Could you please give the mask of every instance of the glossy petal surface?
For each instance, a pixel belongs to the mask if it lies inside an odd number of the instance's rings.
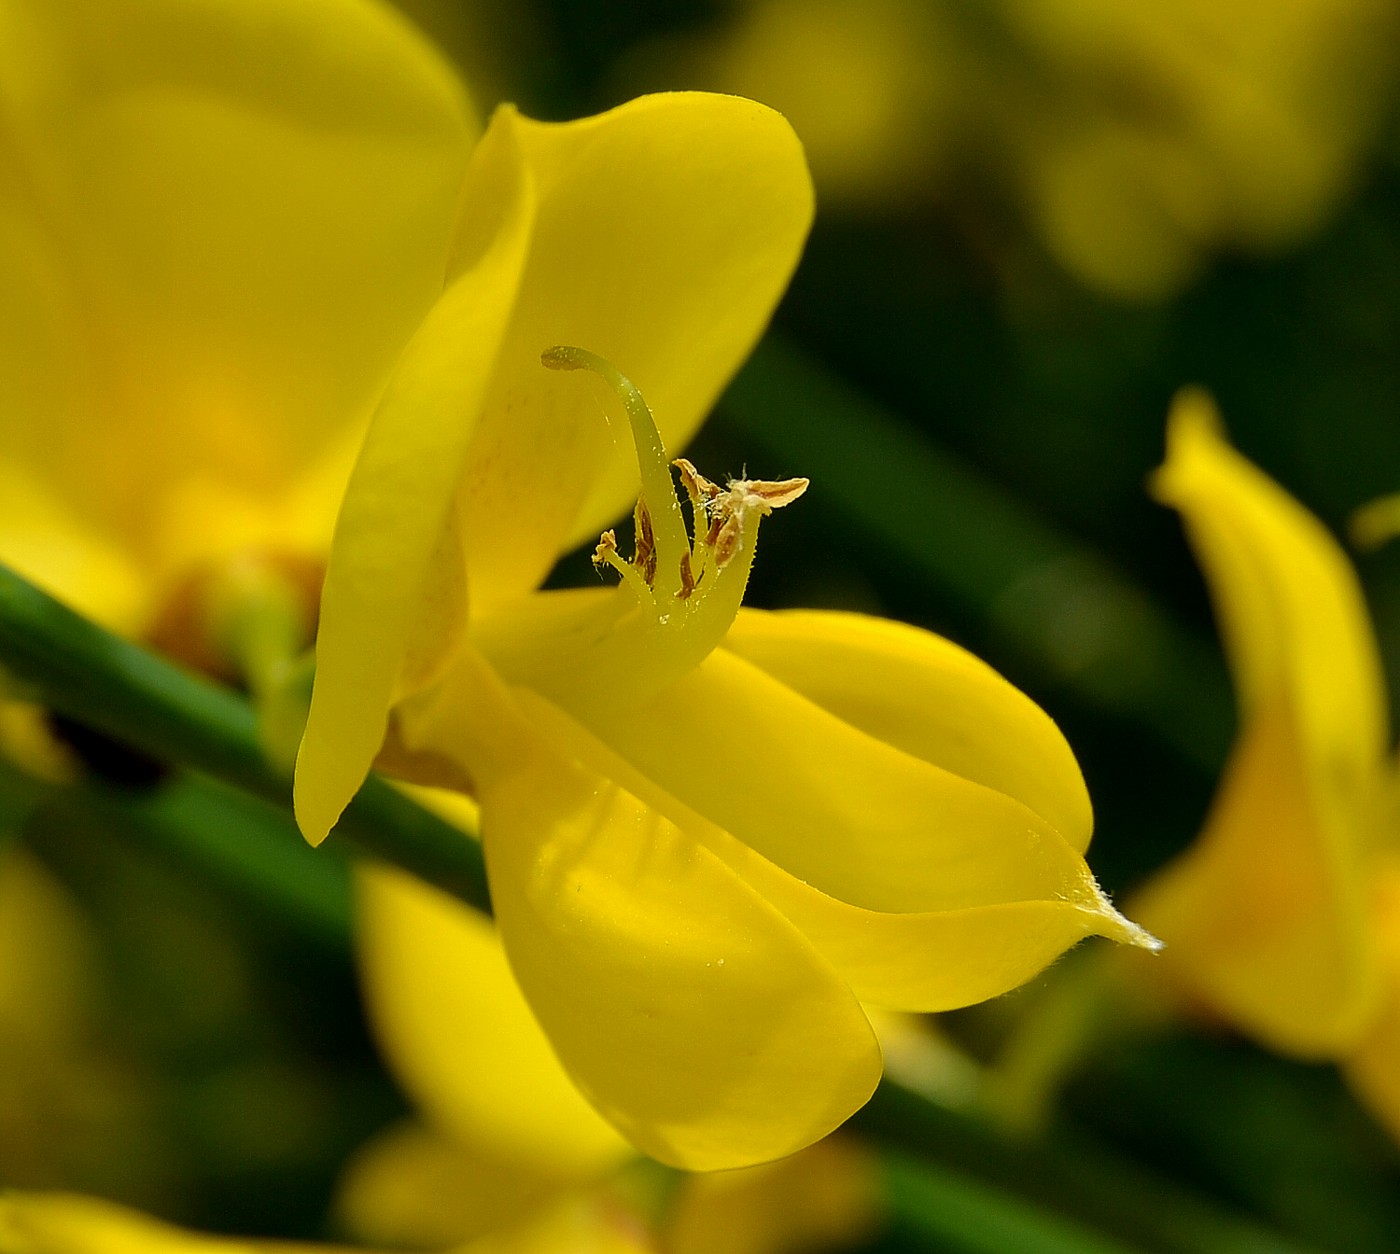
[[[1013,797],[1047,820],[1078,851],[1086,850],[1092,831],[1092,809],[1083,776],[1064,737],[1042,709],[978,658],[946,639],[899,622],[858,614],[811,611],[764,612],[743,610],[725,639],[725,648],[859,730],[907,754]]]
[[[697,1170],[738,1166],[783,1156],[823,1136],[866,1101],[880,1075],[879,1046],[849,989],[794,928],[707,849],[616,785],[560,762],[510,777],[483,795],[484,836],[498,919],[513,968],[566,1067],[589,1099],[640,1148],[663,1161]]]
[[[1172,412],[1167,461],[1155,484],[1161,498],[1181,511],[1215,601],[1242,708],[1243,729],[1206,829],[1194,847],[1149,889],[1139,915],[1168,944],[1167,954],[1220,1011],[1277,1049],[1305,1055],[1332,1054],[1355,1041],[1378,991],[1364,895],[1380,814],[1381,765],[1385,747],[1384,690],[1375,646],[1356,577],[1336,544],[1317,520],[1226,444],[1206,398],[1186,393]]]
[[[577,710],[576,716],[643,774],[768,859],[820,891],[869,910],[906,912],[962,909],[1022,900],[1091,900],[1093,883],[1081,858],[1045,819],[1014,798],[886,744],[833,714],[730,651],[722,649],[656,699],[628,712]]]
[[[1059,841],[1059,855],[1074,895],[1048,894],[951,909],[903,911],[872,909],[853,904],[839,890],[832,895],[774,864],[663,787],[635,763],[601,742],[578,720],[545,700],[530,701],[531,714],[558,747],[618,782],[697,837],[788,918],[838,970],[864,1002],[910,1010],[944,1010],[996,996],[1025,981],[1086,935],[1104,935],[1120,942],[1153,948],[1153,939],[1118,913],[1100,892],[1078,854]],[[826,857],[833,863],[844,857],[860,862],[862,829],[824,836]],[[680,746],[689,753],[673,771],[684,787],[686,766],[694,776],[704,773],[709,741],[698,734]],[[632,747],[649,736],[666,736],[659,713],[626,742]],[[707,729],[690,705],[677,713],[682,728]],[[976,683],[1003,682],[984,669],[972,669]],[[707,784],[691,782],[691,792],[703,799],[714,795]],[[716,689],[710,695],[722,710],[731,691]],[[658,703],[663,710],[673,710],[674,691]],[[770,778],[764,786],[779,791],[790,785]],[[701,675],[725,663],[712,658]],[[932,844],[937,834],[926,830],[923,837]],[[759,617],[786,620],[787,614]],[[858,654],[849,660],[858,671]],[[817,710],[824,723],[831,717]],[[866,629],[854,626],[858,638]]]

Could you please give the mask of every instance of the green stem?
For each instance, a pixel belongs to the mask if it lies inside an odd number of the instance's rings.
[[[159,760],[189,767],[290,809],[290,780],[266,760],[260,743],[257,716],[245,700],[85,620],[4,566],[0,566],[0,664],[46,706]],[[489,892],[479,844],[452,825],[422,809],[382,779],[371,776],[345,813],[335,833],[360,849],[394,863],[481,910],[490,912]]]
[[[348,952],[351,943],[352,909],[349,865],[333,850],[311,850],[284,812],[256,798],[205,777],[181,773],[157,789],[114,789],[95,784],[68,786],[35,782],[0,760],[0,798],[25,785],[30,801],[16,829],[42,853],[74,832],[124,842],[155,853],[260,918],[268,916],[329,951]]]
[[[935,1221],[931,1208],[948,1206],[947,1191],[964,1176],[974,1176],[984,1197],[965,1197],[959,1204],[966,1219],[988,1207],[1000,1188],[1014,1194],[1020,1207],[1042,1207],[1054,1218],[1046,1228],[1043,1244],[1013,1242],[981,1247],[967,1240],[951,1248],[973,1254],[982,1250],[1071,1250],[1077,1224],[1091,1230],[1099,1244],[1077,1248],[1096,1251],[1119,1249],[1167,1254],[1322,1254],[1314,1247],[1301,1245],[1245,1217],[1231,1213],[1103,1146],[1081,1131],[1060,1124],[1035,1142],[1010,1142],[988,1121],[944,1108],[886,1076],[871,1101],[848,1125],[880,1142],[886,1150],[903,1150],[918,1157],[921,1170],[934,1163],[922,1200],[912,1199],[919,1179],[910,1160],[895,1159],[897,1215],[912,1208],[927,1221],[947,1224],[947,1217]],[[920,1230],[930,1234],[947,1230],[928,1227]]]

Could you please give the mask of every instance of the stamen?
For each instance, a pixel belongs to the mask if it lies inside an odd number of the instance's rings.
[[[616,570],[636,594],[640,603],[646,605],[654,603],[649,583],[635,565],[624,561],[618,554],[615,531],[610,529],[602,534],[592,558],[593,563],[598,566],[607,565]]]
[[[713,550],[717,569],[722,571],[731,561],[739,550],[742,533],[742,516],[738,512],[729,514],[719,528]]]
[[[654,584],[657,565],[654,533],[650,513],[643,501],[639,499],[634,509],[634,550],[633,565],[640,571],[649,588]]]
[[[713,528],[710,512],[710,503],[720,496],[721,490],[701,474],[687,458],[673,459],[672,464],[677,470],[691,504],[692,514],[691,532],[692,536],[690,573],[692,577],[692,587],[700,583],[708,564],[709,548],[705,541]]]
[[[667,625],[668,636],[676,646],[682,637],[717,640],[738,609],[747,580],[759,519],[799,498],[809,485],[805,477],[776,481],[731,479],[723,490],[706,478],[684,457],[668,464],[659,431],[637,387],[606,360],[579,347],[557,346],[542,353],[541,362],[550,369],[591,371],[608,383],[619,396],[628,415],[639,464],[642,491],[634,512],[635,542],[631,563],[620,558],[614,531],[604,532],[594,556],[595,564],[612,566],[635,593],[653,626]],[[674,466],[692,510],[689,534],[672,474]],[[677,613],[662,609],[679,602]]]
[[[790,504],[802,496],[810,485],[810,480],[798,477],[780,481],[766,481],[734,480],[729,482],[728,491],[731,496],[742,498],[744,507],[758,509],[765,517],[774,510]]]

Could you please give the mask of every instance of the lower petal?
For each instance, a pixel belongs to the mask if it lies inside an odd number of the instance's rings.
[[[862,1002],[892,1010],[939,1013],[1002,995],[1032,978],[1081,940],[1095,935],[1152,949],[1151,938],[1122,916],[1101,895],[1097,906],[1053,899],[1021,901],[949,911],[889,913],[866,910],[820,892],[730,838],[716,848],[740,875],[789,918],[835,967]]]
[[[743,611],[727,635],[724,647],[857,729],[914,757],[1013,797],[1047,820],[1079,852],[1087,848],[1092,829],[1092,812],[1087,789],[1070,747],[1050,717],[1028,697],[977,657],[946,639],[907,624],[870,615],[824,611]]]
[[[566,1068],[595,1106],[647,1154],[692,1171],[731,1168],[781,1157],[821,1138],[866,1102],[880,1075],[880,1049],[850,990],[794,927],[710,851],[616,784],[542,752],[528,768],[493,782],[482,794],[484,836],[497,918],[514,971]]]
[[[1076,854],[1082,880],[1073,898],[1054,894],[955,909],[903,912],[868,909],[827,893],[775,864],[689,807],[596,738],[568,714],[533,694],[517,692],[514,698],[557,748],[602,775],[614,780],[697,839],[797,927],[848,984],[861,1001],[891,1009],[926,1012],[951,1009],[1001,995],[1029,979],[1081,939],[1094,935],[1156,951],[1160,943],[1114,908]]]
[[[1094,906],[1100,899],[1084,861],[1052,825],[1019,800],[885,743],[827,710],[725,648],[655,698],[628,710],[588,709],[575,714],[609,747],[684,803],[795,876],[832,896],[873,911],[908,912],[955,910],[1022,900],[1060,899]]]

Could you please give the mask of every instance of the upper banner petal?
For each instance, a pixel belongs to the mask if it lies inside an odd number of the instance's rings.
[[[638,471],[625,423],[611,433],[603,416],[603,390],[540,368],[541,351],[557,345],[576,345],[603,356],[632,380],[648,400],[668,449],[679,451],[762,332],[795,265],[812,216],[812,192],[800,145],[782,116],[749,100],[697,93],[646,96],[593,118],[561,124],[536,123],[503,108],[491,125],[512,131],[539,204],[517,308],[487,404],[479,420],[462,489],[463,530],[475,605],[535,588],[563,549],[591,536],[634,503],[638,489]],[[458,239],[458,255],[471,257],[479,230],[477,207],[466,199]]]
[[[479,214],[490,216],[475,257],[437,302],[403,355],[368,432],[342,503],[323,591],[317,646],[317,672],[308,722],[298,759],[295,794],[297,818],[308,839],[319,844],[362,782],[384,738],[387,714],[408,669],[421,682],[452,644],[462,626],[467,592],[454,505],[461,471],[515,301],[535,210],[531,185],[523,180],[512,133],[495,127],[477,148],[466,186]]]

